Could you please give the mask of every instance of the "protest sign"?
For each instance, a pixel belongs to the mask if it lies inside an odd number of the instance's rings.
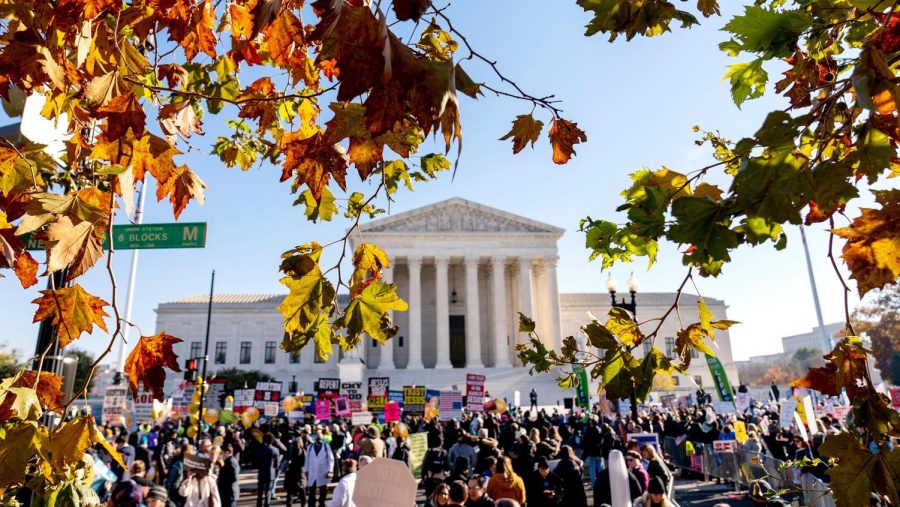
[[[331,402],[327,399],[322,400],[317,400],[315,403],[316,411],[315,409],[316,418],[322,421],[328,420],[331,416],[330,412],[330,408]]]
[[[670,409],[670,410],[675,408],[676,398],[675,394],[660,395],[660,403],[665,407]]]
[[[484,387],[486,378],[484,375],[474,374],[466,374],[466,394],[467,410],[471,412],[483,412],[484,395],[485,391]]]
[[[421,432],[409,435],[409,466],[412,473],[416,479],[420,479],[422,476],[422,467],[428,447],[427,432]]]
[[[703,470],[703,462],[702,455],[696,454],[690,456],[690,469],[699,472]]]
[[[350,411],[360,411],[363,407],[362,382],[341,382],[340,395],[347,398]]]
[[[648,444],[653,446],[659,451],[661,451],[658,434],[654,433],[627,433],[626,437],[628,441],[634,441],[638,442],[642,446]]]
[[[204,408],[215,408],[219,410],[223,409],[222,402],[225,396],[226,379],[221,377],[215,377],[217,378],[212,378],[207,381],[207,391],[204,396]]]
[[[779,420],[779,423],[782,428],[789,428],[794,420],[794,416],[797,406],[797,399],[786,399],[781,402],[781,408]]]
[[[804,414],[807,425],[810,431],[810,433],[814,434],[818,432],[816,421],[816,414],[813,406],[811,397],[808,395],[803,397],[802,402],[803,400]]]
[[[254,406],[261,411],[262,414],[268,417],[273,417],[279,412],[282,386],[282,382],[257,382],[254,395]]]
[[[793,412],[794,421],[797,427],[799,433],[803,440],[810,443],[809,436],[801,418],[799,412]]]
[[[318,399],[323,400],[337,398],[340,394],[340,388],[341,382],[339,378],[319,378],[316,384]]]
[[[358,471],[352,497],[353,504],[360,506],[397,507],[408,507],[416,504],[416,498],[418,483],[404,462],[385,458],[379,458]]]
[[[392,401],[396,402],[402,406],[404,399],[403,390],[388,390],[388,401]]]
[[[900,410],[900,387],[890,387],[890,396],[892,403],[893,408]]]
[[[125,416],[127,405],[127,386],[123,385],[108,385],[105,390],[102,406],[101,419],[101,423],[105,425],[123,425],[126,423]]]
[[[204,457],[199,456],[195,454],[185,454],[183,459],[184,467],[191,472],[204,474],[209,472],[211,464],[210,460]]]
[[[301,410],[293,410],[287,413],[287,418],[290,424],[294,424],[303,421],[305,417],[305,411]]]
[[[413,416],[419,416],[424,415],[425,398],[426,390],[425,386],[403,386],[403,404],[404,412]]]
[[[151,422],[154,420],[153,413],[153,392],[145,391],[142,386],[138,393],[137,398],[133,399],[134,422],[138,424],[147,422]]]
[[[351,424],[354,426],[366,425],[371,424],[372,420],[372,413],[367,411],[365,412],[353,412],[351,415]]]
[[[584,367],[579,365],[575,369],[575,374],[578,381],[578,385],[576,391],[577,394],[575,398],[576,404],[579,408],[586,409],[590,406],[589,382],[587,373]]]
[[[238,414],[242,413],[248,408],[254,404],[255,396],[255,389],[235,389],[233,396],[234,401],[233,404],[233,411]]]
[[[351,412],[348,397],[341,396],[333,399],[335,410],[335,414],[341,417],[345,417],[349,416]]]
[[[368,379],[368,409],[371,411],[381,412],[384,408],[384,404],[388,401],[388,395],[390,380],[388,377],[374,377]]]
[[[713,448],[714,452],[721,453],[734,453],[737,449],[737,440],[717,440],[713,442]]]
[[[392,422],[399,421],[401,412],[399,403],[394,401],[390,401],[385,403],[384,410],[384,416],[385,422]]]
[[[743,421],[734,421],[733,425],[737,441],[741,443],[745,442],[748,438],[746,426]]]
[[[751,397],[749,393],[737,393],[735,396],[735,400],[736,408],[738,413],[744,413],[749,410],[751,401]]]
[[[441,420],[450,420],[456,418],[461,418],[462,414],[462,393],[458,391],[440,391],[439,406],[440,411],[439,415]]]
[[[631,413],[631,409],[629,401],[624,399],[619,399],[617,407],[618,413],[622,415],[626,415]]]
[[[733,402],[729,401],[714,400],[712,403],[713,404],[713,408],[716,414],[721,415],[731,414],[735,413],[735,405]]]

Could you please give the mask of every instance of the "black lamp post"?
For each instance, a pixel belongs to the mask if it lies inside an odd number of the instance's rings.
[[[607,288],[611,297],[611,306],[617,308],[621,308],[631,313],[636,322],[636,311],[637,305],[636,300],[636,296],[639,286],[638,281],[632,272],[627,282],[630,295],[630,302],[626,302],[624,296],[621,301],[617,301],[616,295],[617,289],[617,282],[610,272],[607,281]],[[633,380],[631,386],[630,399],[632,415],[632,420],[636,421],[637,415],[637,404],[635,390]]]

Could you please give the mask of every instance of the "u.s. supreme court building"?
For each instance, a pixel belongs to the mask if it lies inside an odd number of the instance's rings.
[[[339,377],[346,381],[389,376],[392,389],[405,385],[425,385],[431,389],[464,388],[466,372],[486,374],[486,388],[492,396],[513,399],[513,391],[520,390],[524,401],[532,388],[538,390],[541,404],[552,404],[566,396],[557,386],[554,374],[529,376],[516,357],[515,344],[526,342],[527,336],[518,332],[518,312],[532,316],[546,345],[559,349],[562,337],[571,335],[585,342],[579,328],[589,322],[588,311],[604,321],[611,304],[609,293],[560,293],[557,280],[558,242],[566,230],[459,198],[455,198],[362,224],[352,237],[353,245],[368,241],[384,249],[391,258],[393,267],[384,271],[385,280],[397,284],[399,293],[409,304],[409,310],[392,315],[400,331],[385,347],[368,339],[352,353],[336,351],[328,361],[320,362],[311,346],[296,355],[280,350],[282,317],[276,308],[284,294],[256,294],[216,295],[213,300],[209,371],[232,368],[263,371],[286,385],[294,379],[300,389],[309,392],[318,378]],[[157,309],[157,332],[163,330],[185,340],[174,347],[180,358],[203,356],[208,295],[196,295],[160,304]],[[639,321],[661,316],[674,301],[675,293],[637,293]],[[674,377],[679,389],[694,390],[698,384],[709,390],[714,386],[705,360],[694,360],[687,374]],[[738,382],[727,330],[717,333],[718,354],[733,384]],[[672,318],[663,325],[655,345],[672,356],[678,321]],[[681,317],[686,322],[697,322],[696,297],[684,294],[681,301]],[[717,319],[727,318],[725,302],[707,297],[706,302]],[[657,322],[650,322],[644,331],[654,328]],[[180,379],[170,374],[170,384]],[[636,353],[641,357],[650,345]]]

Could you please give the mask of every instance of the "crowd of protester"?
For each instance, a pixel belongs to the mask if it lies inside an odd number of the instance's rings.
[[[351,507],[357,472],[378,457],[410,462],[409,433],[426,432],[428,447],[421,469],[420,491],[424,493],[426,507],[467,506],[587,507],[590,495],[594,506],[674,507],[674,486],[677,469],[658,447],[629,440],[628,433],[656,433],[660,442],[673,439],[683,451],[735,437],[733,423],[740,419],[748,429],[741,450],[744,456],[765,456],[787,462],[800,462],[802,471],[828,481],[826,464],[815,461],[825,434],[841,431],[844,422],[825,415],[818,419],[822,432],[813,434],[808,442],[795,428],[780,427],[777,403],[756,403],[744,415],[717,416],[709,406],[647,408],[635,419],[612,412],[601,415],[598,411],[512,410],[505,413],[463,413],[462,419],[425,421],[422,417],[405,417],[401,423],[352,426],[345,420],[294,422],[279,418],[258,421],[247,429],[238,424],[205,426],[195,438],[187,438],[183,421],[170,421],[154,426],[145,424],[130,433],[120,426],[105,429],[127,466],[123,469],[97,446],[93,452],[98,469],[109,468],[108,472],[96,474],[93,488],[112,507],[233,507],[238,503],[242,470],[253,471],[248,490],[255,490],[257,507],[283,503],[288,507]],[[753,481],[748,493],[756,505],[788,505],[765,480]],[[864,441],[865,435],[861,428],[857,433]]]

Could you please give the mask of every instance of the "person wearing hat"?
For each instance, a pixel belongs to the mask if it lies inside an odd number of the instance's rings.
[[[626,465],[631,473],[633,473],[637,478],[641,487],[641,493],[646,491],[650,481],[650,477],[648,473],[644,468],[641,459],[641,455],[635,451],[628,451],[625,455],[625,459]]]
[[[360,456],[369,456],[375,458],[382,458],[387,457],[386,446],[385,442],[379,436],[378,429],[374,426],[370,426],[366,431],[366,437],[360,441]]]
[[[163,486],[154,484],[154,485],[150,487],[149,492],[144,497],[144,504],[148,507],[174,507],[174,503],[170,502],[167,491]]]
[[[669,507],[672,505],[667,496],[666,491],[666,485],[663,479],[658,476],[654,476],[650,482],[647,491],[635,502],[635,506],[644,507]]]
[[[550,470],[550,466],[546,457],[541,456],[537,458],[537,469],[530,474],[526,483],[526,487],[528,502],[528,507],[555,507],[559,505],[562,499],[563,493],[562,482],[560,478]]]

